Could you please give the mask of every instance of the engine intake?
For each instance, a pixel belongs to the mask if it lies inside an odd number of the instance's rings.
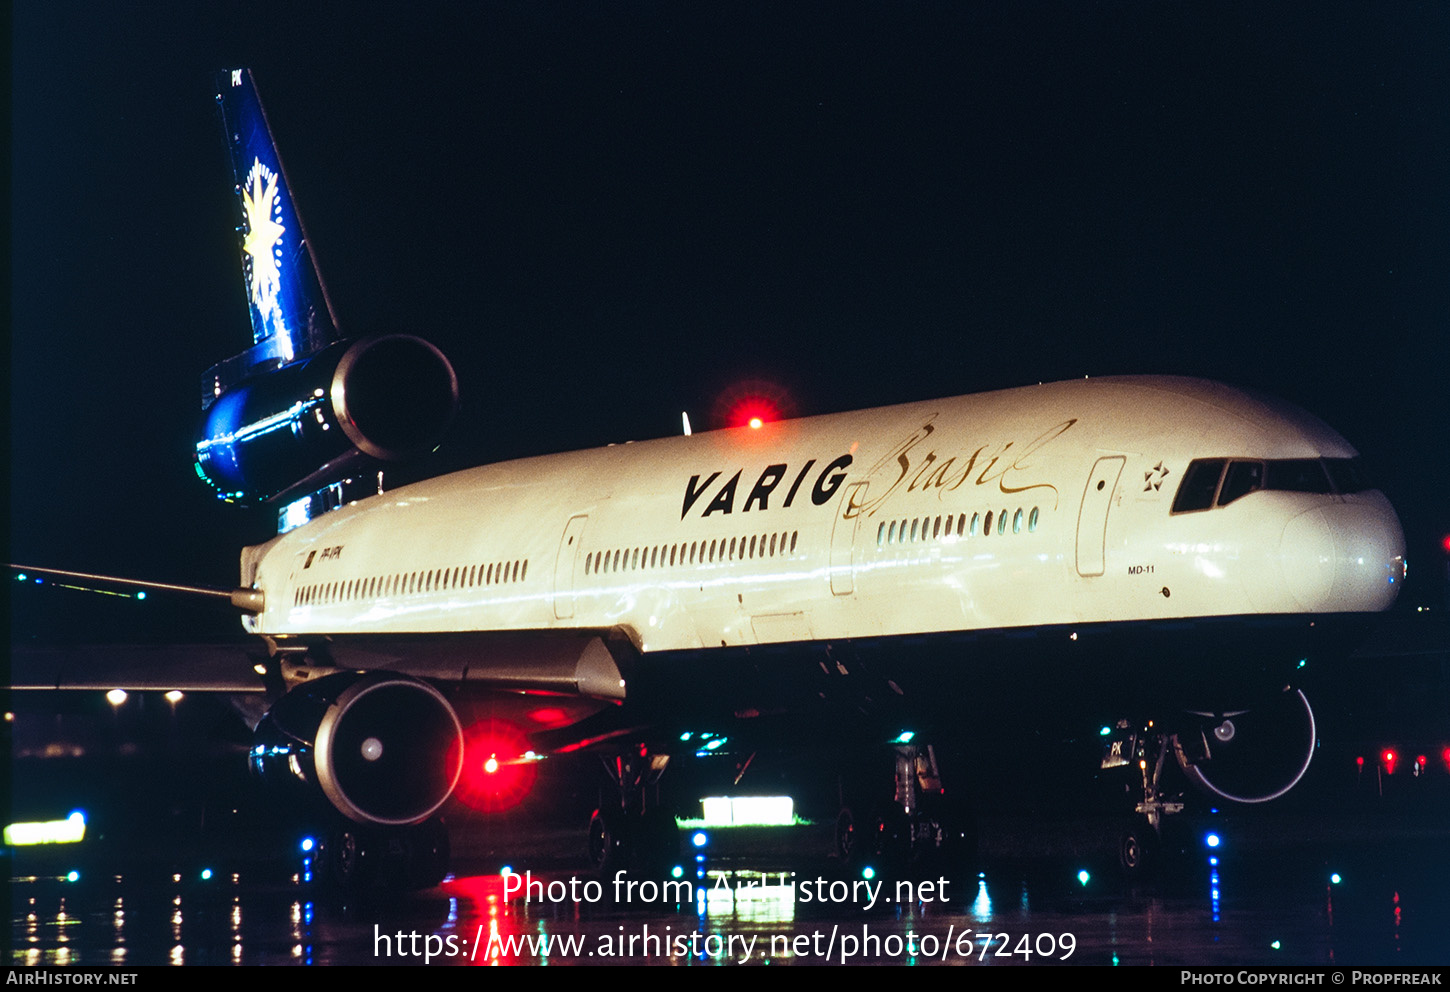
[[[445,356],[434,345],[412,335],[392,334],[336,343],[312,356],[243,380],[222,391],[205,410],[196,445],[196,470],[226,500],[245,503],[264,502],[303,483],[326,484],[358,470],[361,459],[395,463],[429,452],[439,444],[459,404],[457,377]]]
[[[1302,690],[1290,689],[1254,708],[1220,714],[1200,714],[1206,721],[1195,732],[1180,731],[1175,737],[1175,758],[1192,783],[1207,794],[1225,802],[1255,804],[1276,800],[1297,785],[1309,768],[1317,743],[1317,731],[1312,708]]]
[[[391,673],[348,673],[326,676],[298,687],[283,697],[259,723],[249,757],[252,770],[269,783],[319,796],[352,821],[393,826],[419,823],[435,813],[449,797],[462,773],[463,732],[455,711],[439,691],[425,682]]]

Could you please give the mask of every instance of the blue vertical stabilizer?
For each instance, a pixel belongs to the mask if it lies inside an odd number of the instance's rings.
[[[233,172],[239,215],[239,242],[254,343],[250,348],[209,370],[203,380],[203,408],[235,382],[314,354],[341,338],[323,286],[250,70],[236,69],[217,75],[217,97]]]

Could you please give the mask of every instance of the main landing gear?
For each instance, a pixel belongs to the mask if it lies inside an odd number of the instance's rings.
[[[622,869],[641,874],[666,867],[679,853],[678,833],[673,814],[660,801],[659,781],[669,762],[669,755],[650,753],[643,745],[636,750],[604,761],[606,771],[614,785],[613,794],[603,798],[591,817],[588,834],[588,855],[591,866],[601,877],[609,877]]]
[[[357,823],[340,818],[326,833],[316,850],[315,863],[324,884],[346,895],[369,889],[418,889],[431,887],[441,882],[449,867],[450,849],[447,829],[441,818],[434,817],[417,826],[389,827]]]
[[[850,871],[870,866],[898,873],[963,876],[974,867],[977,843],[976,822],[967,803],[950,795],[943,786],[935,750],[931,745],[897,744],[892,746],[894,785],[892,799],[869,800],[870,789],[848,796],[844,787],[835,832],[835,853],[842,867]]]

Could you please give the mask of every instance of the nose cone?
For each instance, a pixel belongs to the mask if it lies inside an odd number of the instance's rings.
[[[1381,493],[1370,492],[1304,512],[1288,521],[1281,538],[1279,559],[1286,587],[1306,612],[1374,612],[1386,609],[1394,602],[1405,573],[1403,533],[1396,514]]]

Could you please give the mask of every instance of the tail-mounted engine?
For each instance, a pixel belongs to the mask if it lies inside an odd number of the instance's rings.
[[[454,709],[438,690],[422,681],[390,673],[345,672],[327,676],[299,686],[283,697],[259,723],[249,758],[250,768],[269,784],[322,798],[354,822],[398,826],[423,822],[445,803],[458,781],[463,763],[463,732]]]
[[[438,446],[458,407],[458,380],[448,360],[435,346],[417,337],[395,334],[335,343],[309,357],[245,378],[224,389],[206,408],[196,444],[196,472],[226,500],[248,504],[269,501],[282,494],[308,492],[358,472],[369,463],[399,462],[428,452]]]

